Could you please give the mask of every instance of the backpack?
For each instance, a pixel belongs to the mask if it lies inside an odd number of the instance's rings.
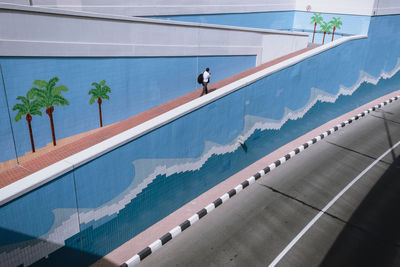
[[[201,84],[203,83],[203,73],[202,73],[198,76],[197,81],[200,85]]]

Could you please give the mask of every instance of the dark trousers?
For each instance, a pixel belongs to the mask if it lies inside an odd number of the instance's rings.
[[[204,82],[202,83],[203,85],[203,90],[202,95],[203,95],[208,93],[208,89],[207,86],[208,82]]]

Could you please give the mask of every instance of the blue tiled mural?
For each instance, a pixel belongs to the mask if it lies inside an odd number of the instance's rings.
[[[400,24],[400,16],[372,17],[368,38],[348,42],[257,81],[112,151],[5,205],[0,208],[0,261],[10,266],[35,263],[42,264],[49,262],[56,264],[88,264],[108,253],[145,229],[213,186],[265,155],[301,135],[330,120],[378,97],[399,89],[400,81],[400,40],[392,34]],[[246,141],[247,152],[240,148],[238,138]]]

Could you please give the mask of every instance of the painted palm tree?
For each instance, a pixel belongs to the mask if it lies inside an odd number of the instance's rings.
[[[42,107],[37,99],[30,101],[34,98],[34,94],[31,89],[27,94],[26,97],[22,96],[18,96],[16,99],[22,102],[18,103],[13,106],[12,110],[14,111],[18,110],[18,112],[14,119],[17,122],[21,120],[22,116],[25,116],[26,119],[28,124],[29,131],[32,150],[32,152],[35,152],[35,148],[32,129],[31,124],[32,119],[32,115],[37,115],[42,116],[42,112],[40,111]]]
[[[92,96],[89,102],[91,104],[92,104],[96,101],[94,100],[97,99],[97,101],[99,109],[100,127],[102,127],[102,114],[101,109],[102,99],[106,99],[109,100],[109,95],[108,97],[107,93],[111,93],[111,89],[106,85],[105,86],[106,81],[104,80],[99,83],[95,82],[92,83],[92,86],[96,87],[94,88],[92,88],[89,92],[88,94]]]
[[[334,16],[331,21],[329,23],[331,24],[333,28],[332,36],[332,40],[333,42],[335,31],[336,29],[340,29],[342,25],[342,20],[341,22],[340,17],[335,18]]]
[[[54,106],[60,106],[69,105],[69,101],[62,96],[61,97],[61,93],[69,90],[65,85],[55,86],[59,79],[58,77],[53,77],[48,82],[44,80],[35,80],[34,85],[36,86],[31,89],[36,96],[42,108],[45,108],[46,113],[49,117],[51,126],[53,145],[56,146],[56,141],[54,125],[53,118]]]
[[[314,13],[314,15],[311,19],[311,24],[315,23],[314,24],[314,29],[313,34],[312,43],[314,43],[314,40],[316,29],[317,24],[321,25],[323,21],[323,19],[321,15],[321,13]]]
[[[324,41],[326,33],[328,33],[329,34],[332,27],[332,25],[331,24],[327,22],[323,22],[321,26],[321,30],[323,31],[323,34],[324,32],[322,44],[324,44]]]

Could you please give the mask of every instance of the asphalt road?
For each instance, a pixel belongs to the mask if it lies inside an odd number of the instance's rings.
[[[391,147],[400,141],[400,100],[395,102],[349,125],[319,142],[260,179],[255,183],[189,228],[143,261],[139,266],[267,266],[273,263],[277,266],[400,266],[400,145],[391,151],[387,152]],[[379,159],[386,151],[386,155]],[[343,192],[347,185],[347,191]]]

